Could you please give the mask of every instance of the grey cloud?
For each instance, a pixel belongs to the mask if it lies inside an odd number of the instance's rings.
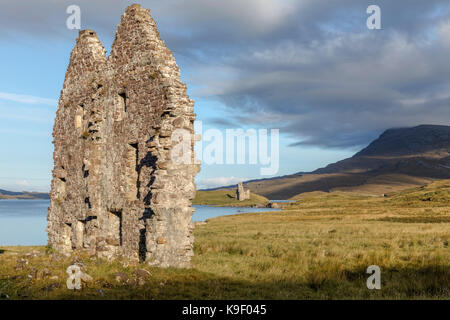
[[[239,124],[278,127],[295,141],[292,145],[309,145],[342,148],[364,145],[386,128],[415,125],[425,123],[450,124],[450,65],[447,58],[450,54],[450,4],[437,0],[376,1],[382,10],[382,30],[370,31],[365,26],[367,6],[372,3],[357,0],[323,1],[313,0],[228,0],[152,1],[141,1],[142,6],[150,9],[168,46],[173,50],[189,85],[195,85],[194,98],[218,99],[230,109],[230,119],[211,121],[217,125]],[[15,1],[7,0],[0,13],[0,41],[9,41],[16,31],[33,37],[60,38],[73,41],[74,33],[65,29],[66,7],[74,1],[47,1],[23,0],[20,9]],[[107,0],[85,1],[77,1],[82,9],[83,27],[97,30],[105,43],[112,43],[113,33],[123,11],[132,1]]]
[[[219,127],[228,128],[232,128],[236,126],[236,122],[232,121],[231,119],[219,118],[209,118],[211,119],[207,119],[208,124],[211,124]]]

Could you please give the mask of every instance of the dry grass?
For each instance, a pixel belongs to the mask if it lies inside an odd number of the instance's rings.
[[[308,298],[408,298],[450,298],[450,251],[448,245],[450,239],[449,206],[428,208],[414,207],[399,207],[389,199],[343,195],[319,195],[315,194],[287,207],[284,211],[277,213],[272,212],[249,214],[232,217],[223,217],[212,220],[207,226],[201,226],[197,231],[197,252],[201,255],[194,258],[201,263],[200,270],[217,270],[218,274],[245,279],[254,283],[278,283],[273,287],[274,293],[268,297],[288,299]],[[382,291],[371,291],[366,288],[366,268],[373,264],[380,266],[382,271]],[[396,217],[401,220],[382,220],[389,217]]]
[[[355,186],[351,187],[346,187],[336,188],[332,191],[340,191],[356,193],[362,195],[378,195],[394,193],[402,191],[409,188],[426,185],[434,181],[430,178],[419,177],[415,177],[403,174],[384,174],[368,178],[366,182],[362,185]]]
[[[315,191],[322,192],[340,191],[349,192],[358,194],[377,195],[402,191],[409,188],[425,185],[437,179],[410,176],[405,174],[382,174],[374,176],[363,172],[353,172],[322,174],[314,174],[294,175],[282,177],[276,179],[257,181],[245,184],[251,191],[272,199],[285,199],[292,198],[300,194]]]
[[[14,299],[36,298],[141,299],[450,299],[450,209],[448,181],[442,181],[423,188],[414,189],[388,198],[363,197],[345,193],[327,194],[315,193],[306,195],[280,212],[253,213],[216,218],[196,227],[194,269],[188,270],[146,268],[153,274],[142,286],[132,282],[125,285],[116,283],[113,273],[120,271],[132,276],[134,271],[143,266],[135,265],[127,266],[122,262],[109,263],[82,257],[87,267],[87,272],[95,278],[79,292],[68,291],[65,286],[65,270],[74,258],[59,258],[51,253],[30,259],[27,268],[21,271],[13,270],[18,261],[29,248],[4,248],[4,252],[0,254],[0,292]],[[382,290],[368,290],[366,286],[366,267],[377,264],[381,269]],[[28,278],[34,268],[40,269],[49,267],[59,280]]]

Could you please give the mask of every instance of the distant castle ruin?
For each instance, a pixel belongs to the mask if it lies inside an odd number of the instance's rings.
[[[189,267],[193,249],[193,230],[191,201],[196,191],[194,180],[200,166],[193,163],[194,151],[190,164],[177,164],[170,156],[176,142],[171,134],[177,129],[186,130],[192,139],[191,150],[194,144],[194,101],[187,96],[186,87],[180,80],[179,69],[171,52],[160,38],[156,25],[149,12],[138,5],[133,5],[127,8],[118,27],[110,55],[106,58],[106,52],[94,31],[89,30],[81,31],[72,52],[59,103],[54,126],[54,165],[48,221],[49,244],[58,252],[69,254],[77,250],[83,250],[102,258],[113,259],[119,256],[161,267]]]
[[[250,199],[250,190],[245,190],[242,182],[239,182],[236,191],[236,199],[239,201],[243,201],[249,199]]]

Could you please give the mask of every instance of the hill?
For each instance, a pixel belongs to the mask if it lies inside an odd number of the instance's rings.
[[[0,189],[0,199],[26,199],[33,200],[42,199],[49,199],[49,194],[45,193],[31,192],[16,192],[4,190]]]
[[[204,224],[197,225],[194,230],[195,243],[192,269],[161,268],[120,260],[113,261],[92,259],[87,253],[61,257],[49,247],[0,247],[0,300],[5,299],[89,299],[142,299],[146,300],[171,299],[195,300],[228,299],[238,300],[269,299],[285,300],[306,299],[450,299],[450,207],[449,198],[450,180],[436,182],[421,188],[415,188],[390,197],[367,197],[346,193],[326,193],[316,192],[302,195],[298,202],[286,205],[282,211],[247,213],[210,219]],[[75,262],[83,267],[83,271],[92,277],[91,281],[82,283],[82,290],[67,290],[67,266]],[[378,265],[382,271],[382,290],[367,290],[367,267],[371,265]]]
[[[387,129],[380,137],[352,157],[329,165],[306,174],[299,173],[269,180],[260,180],[246,183],[246,187],[252,191],[272,199],[287,199],[305,192],[320,191],[327,192],[338,191],[355,192],[370,195],[380,195],[392,192],[396,192],[416,186],[423,186],[435,180],[450,178],[450,126],[423,125],[411,128]]]
[[[450,126],[421,125],[413,128],[395,129],[386,130],[382,135],[368,146],[350,158],[331,164],[326,167],[313,172],[317,174],[345,172],[360,172],[376,174],[376,175],[390,173],[404,174],[416,176],[438,178],[450,178]]]
[[[242,201],[238,201],[236,198],[234,189],[218,189],[220,190],[202,191],[197,191],[196,196],[191,203],[194,205],[209,205],[224,206],[247,207],[254,206],[263,207],[270,203],[268,199],[262,196],[252,193],[250,195],[250,199]]]
[[[398,193],[389,198],[390,203],[395,205],[409,207],[450,207],[450,180],[440,180],[442,181],[437,181],[424,186],[409,189]]]

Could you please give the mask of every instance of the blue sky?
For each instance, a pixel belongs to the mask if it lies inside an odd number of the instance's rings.
[[[190,96],[196,101],[195,110],[205,129],[216,128],[223,131],[227,128],[280,128],[280,175],[312,170],[350,156],[388,128],[424,124],[449,124],[450,78],[450,19],[448,5],[443,1],[377,1],[382,10],[382,30],[369,31],[364,24],[368,16],[365,11],[369,4],[362,1],[259,0],[237,1],[178,0],[154,1],[139,1],[143,7],[149,8],[167,45],[174,53]],[[52,165],[52,131],[54,116],[70,54],[78,32],[66,29],[65,22],[68,16],[64,10],[71,4],[78,4],[82,11],[82,29],[96,29],[105,48],[109,51],[120,16],[131,1],[106,0],[84,1],[4,0],[0,17],[0,189],[38,191],[49,191]],[[218,186],[261,177],[258,165],[204,165],[196,180],[199,188]]]
[[[77,33],[68,30],[68,39],[60,43],[36,41],[32,38],[21,36],[2,48],[0,55],[0,66],[2,73],[0,80],[0,143],[3,151],[0,160],[0,189],[19,191],[49,191],[53,162],[52,128],[58,100],[69,58]],[[316,148],[307,148],[303,149],[289,147],[290,140],[282,138],[281,143],[279,175],[315,169],[332,161],[348,156],[351,152],[327,151]],[[203,164],[201,173],[197,177],[197,184],[207,187],[232,183],[236,181],[260,177],[258,165],[209,165]],[[203,130],[218,127],[209,123],[208,119],[225,116],[229,112],[223,104],[214,100],[198,99],[193,93],[189,95],[196,101],[195,108],[198,118],[203,124]],[[112,39],[102,39],[104,43],[112,43]],[[229,128],[247,128],[242,125]],[[182,79],[189,84],[190,80]],[[182,71],[183,65],[179,64]]]

